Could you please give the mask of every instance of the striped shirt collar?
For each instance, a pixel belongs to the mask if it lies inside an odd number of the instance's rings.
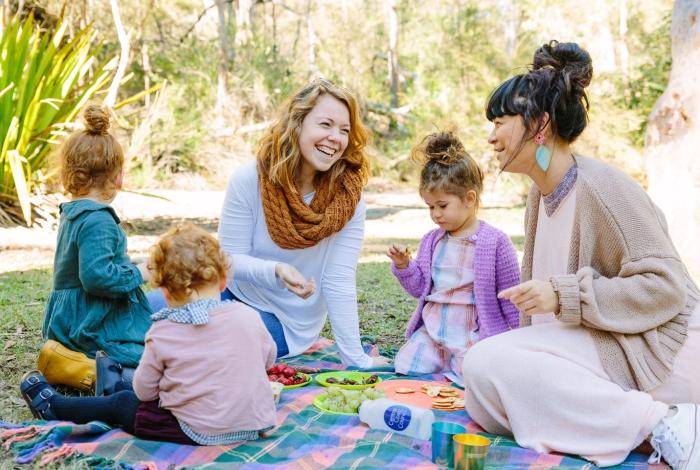
[[[545,211],[548,217],[552,216],[561,203],[571,191],[574,186],[577,179],[577,166],[575,162],[553,191],[547,195],[543,195],[543,200]]]

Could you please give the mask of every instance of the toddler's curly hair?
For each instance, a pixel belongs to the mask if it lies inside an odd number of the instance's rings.
[[[95,105],[90,105],[85,110],[83,115],[85,128],[72,134],[60,148],[61,181],[65,190],[75,197],[85,196],[94,188],[98,189],[103,197],[108,199],[116,195],[115,181],[124,164],[124,154],[121,146],[116,139],[109,131],[110,119],[108,110]]]
[[[151,247],[148,267],[152,274],[151,283],[154,287],[162,287],[168,290],[171,296],[179,302],[187,301],[201,287],[219,283],[221,279],[225,278],[228,266],[227,260],[217,240],[211,235],[202,229],[189,222],[183,222],[176,225],[167,231],[155,245]]]

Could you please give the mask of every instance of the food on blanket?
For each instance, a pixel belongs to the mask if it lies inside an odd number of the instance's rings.
[[[425,394],[426,393],[428,396],[433,397],[437,397],[439,394],[442,388],[442,386],[437,386],[423,385],[422,388]]]
[[[441,404],[448,403],[452,403],[457,399],[453,397],[449,397],[451,398],[438,398],[434,400],[433,399],[433,404],[437,404],[435,403]]]
[[[464,408],[464,400],[456,397],[442,397],[434,399],[432,404],[432,408],[436,409],[445,410],[455,410],[459,409]]]
[[[372,374],[371,376],[363,380],[363,384],[374,384],[378,382],[379,380],[379,378],[377,374]]]
[[[323,405],[328,411],[343,413],[356,413],[360,405],[366,400],[372,400],[385,397],[385,392],[373,388],[369,388],[364,390],[347,390],[334,386],[330,386],[321,396]]]
[[[395,392],[401,394],[406,394],[413,393],[416,391],[412,388],[406,387],[400,387],[395,389]]]
[[[298,385],[303,383],[309,380],[307,376],[304,375],[297,370],[285,364],[275,364],[267,370],[268,378],[271,382],[278,382],[285,386]]]
[[[340,380],[334,377],[329,377],[325,379],[326,383],[332,384],[345,385],[367,385],[377,383],[379,379],[377,374],[372,374],[372,375],[360,381],[348,378],[347,377]]]

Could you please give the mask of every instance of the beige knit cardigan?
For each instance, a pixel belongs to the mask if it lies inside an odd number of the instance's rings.
[[[578,172],[576,187],[576,208],[569,253],[567,275],[555,276],[552,282],[558,285],[560,301],[559,319],[567,324],[580,325],[590,330],[605,369],[613,381],[625,389],[653,390],[671,375],[674,360],[686,337],[688,320],[700,296],[700,292],[689,275],[669,237],[664,216],[640,186],[624,173],[602,162],[587,157],[575,156]],[[525,241],[522,278],[525,282],[532,278],[532,263],[541,194],[534,184],[528,197],[525,220]],[[529,324],[530,317],[521,319],[524,324]]]

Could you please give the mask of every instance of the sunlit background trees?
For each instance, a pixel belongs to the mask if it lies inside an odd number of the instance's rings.
[[[430,0],[25,0],[0,0],[2,27],[0,91],[0,209],[3,220],[30,221],[29,203],[39,194],[52,190],[50,149],[69,129],[78,109],[89,99],[116,105],[117,130],[129,157],[128,187],[223,188],[224,179],[237,164],[252,157],[257,139],[282,99],[313,76],[322,75],[356,90],[363,99],[364,117],[374,132],[373,174],[388,185],[413,180],[415,169],[407,157],[408,151],[425,133],[448,126],[457,130],[472,154],[495,176],[497,172],[486,141],[489,125],[482,112],[490,89],[529,63],[535,48],[550,39],[579,42],[593,54],[595,77],[590,89],[591,123],[578,145],[579,151],[617,162],[644,184],[647,180],[642,156],[647,118],[667,84],[671,65],[671,0]],[[513,203],[520,201],[525,187],[520,180],[501,174],[496,184],[486,185]]]

